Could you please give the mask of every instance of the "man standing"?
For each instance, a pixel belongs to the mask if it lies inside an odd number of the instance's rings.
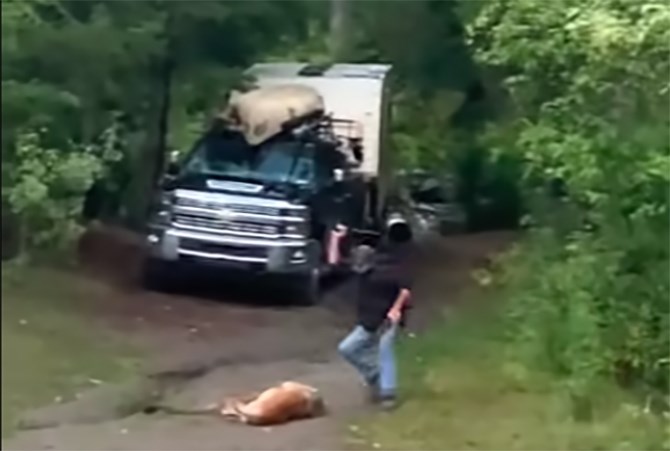
[[[403,318],[411,297],[411,283],[408,265],[408,249],[411,238],[411,231],[407,223],[399,216],[393,216],[388,223],[386,236],[377,253],[370,246],[361,246],[356,249],[354,256],[354,270],[357,274],[358,282],[357,305],[357,324],[347,337],[340,342],[338,349],[341,355],[360,373],[371,392],[373,400],[380,403],[383,408],[392,409],[396,404],[397,374],[394,350],[394,342],[398,327],[403,324]]]

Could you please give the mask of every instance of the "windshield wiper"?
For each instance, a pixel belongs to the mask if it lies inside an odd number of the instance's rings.
[[[263,182],[264,191],[278,193],[283,195],[294,196],[296,191],[295,186],[285,181],[267,181]]]
[[[285,183],[289,183],[298,164],[298,161],[302,155],[304,151],[304,149],[300,146],[292,152],[293,158],[290,169],[289,170],[286,178]]]

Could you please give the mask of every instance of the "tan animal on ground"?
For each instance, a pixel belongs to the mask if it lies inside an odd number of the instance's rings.
[[[156,406],[152,409],[175,414],[206,414],[219,415],[227,419],[251,425],[262,426],[277,425],[300,419],[314,418],[325,415],[326,411],[325,404],[317,389],[297,382],[287,381],[258,393],[224,399],[222,402],[203,409],[181,409],[165,406]]]

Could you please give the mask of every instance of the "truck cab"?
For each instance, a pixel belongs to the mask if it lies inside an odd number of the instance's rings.
[[[145,266],[145,279],[150,286],[157,286],[182,264],[204,264],[283,276],[288,283],[295,301],[312,304],[318,300],[320,279],[325,273],[338,269],[326,263],[325,253],[329,231],[340,223],[355,231],[374,233],[380,222],[379,171],[371,174],[363,169],[378,166],[381,136],[374,136],[375,148],[364,147],[372,138],[360,133],[361,123],[369,119],[371,111],[381,119],[381,95],[357,108],[346,107],[357,114],[345,113],[327,100],[335,94],[345,98],[350,94],[331,82],[330,92],[313,88],[314,79],[326,79],[328,75],[304,75],[304,65],[279,65],[261,65],[250,72],[256,75],[259,87],[278,86],[291,82],[309,86],[325,98],[325,111],[289,121],[268,136],[250,137],[250,127],[233,127],[221,117],[197,141],[182,160],[171,164],[166,173],[147,227],[149,254]],[[343,76],[341,67],[331,78],[343,81],[341,88],[361,74],[361,67],[356,66],[358,72]],[[353,234],[341,250],[345,254],[356,239]],[[374,85],[380,89],[383,80],[377,71]],[[378,125],[367,132],[379,135],[382,128]],[[349,135],[344,131],[347,127],[359,131]],[[254,126],[252,131],[268,129]]]

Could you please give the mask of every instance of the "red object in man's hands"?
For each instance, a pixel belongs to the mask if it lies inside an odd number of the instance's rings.
[[[345,237],[348,231],[347,227],[343,225],[337,225],[330,233],[329,241],[328,246],[328,263],[332,265],[339,263],[340,259],[340,242],[343,237]]]

